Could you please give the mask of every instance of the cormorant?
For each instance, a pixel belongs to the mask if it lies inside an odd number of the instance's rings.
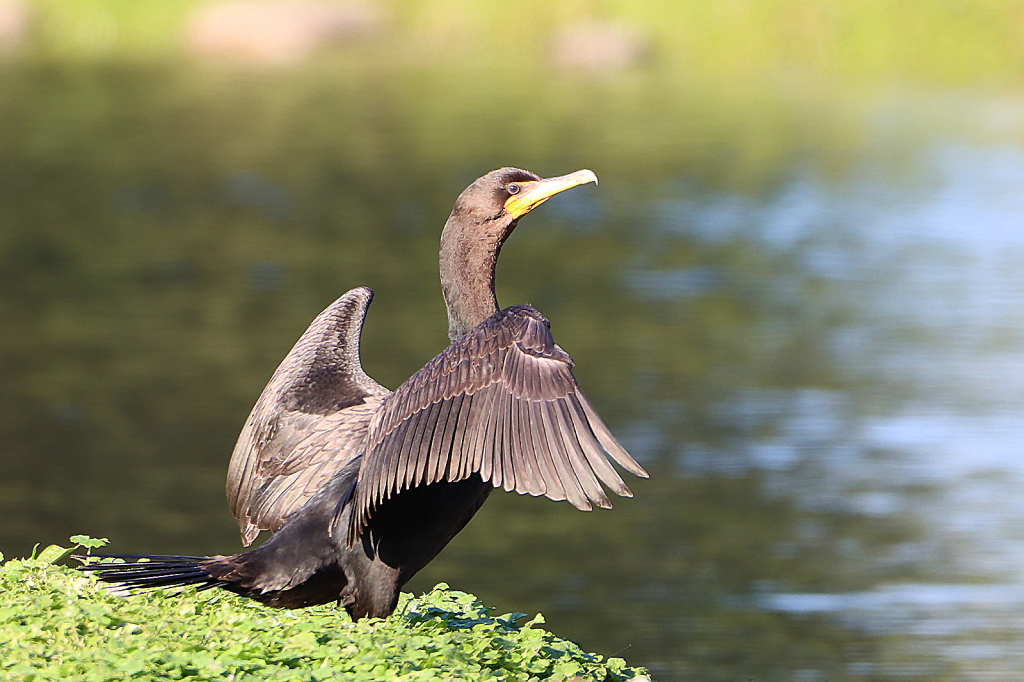
[[[521,169],[502,168],[477,179],[458,198],[440,238],[440,276],[448,313],[450,345],[393,392],[366,376],[359,359],[359,336],[373,292],[365,287],[350,290],[318,316],[281,363],[250,414],[232,454],[226,492],[246,546],[265,528],[276,533],[259,548],[230,556],[202,557],[115,555],[123,559],[148,558],[148,562],[86,564],[101,580],[134,588],[185,585],[223,588],[275,607],[298,608],[337,600],[353,618],[389,616],[396,606],[401,587],[441,551],[468,522],[494,488],[569,502],[581,510],[612,507],[599,481],[621,497],[632,495],[607,458],[639,477],[648,476],[615,439],[576,384],[571,357],[553,342],[547,319],[531,307],[519,304],[499,311],[494,290],[495,264],[501,248],[521,217],[557,193],[598,179],[589,169],[547,180]]]

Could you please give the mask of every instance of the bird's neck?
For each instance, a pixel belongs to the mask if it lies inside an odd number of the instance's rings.
[[[500,251],[502,239],[496,235],[483,234],[466,225],[450,218],[442,234],[440,253],[440,265],[441,281],[449,319],[449,338],[453,342],[499,310],[494,289],[496,260]]]

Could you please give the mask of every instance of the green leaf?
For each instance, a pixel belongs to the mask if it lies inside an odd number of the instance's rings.
[[[109,544],[109,540],[106,538],[93,538],[87,535],[75,535],[70,537],[70,541],[76,545],[89,548],[99,548]]]
[[[500,616],[497,620],[503,621],[511,625],[515,625],[515,623],[523,618],[527,617],[530,614],[515,612]]]
[[[525,628],[531,628],[536,625],[541,625],[546,622],[542,614],[538,613],[535,617],[522,626]]]
[[[54,564],[69,556],[74,550],[74,548],[66,548],[56,545],[50,545],[38,555],[37,560],[47,564]]]

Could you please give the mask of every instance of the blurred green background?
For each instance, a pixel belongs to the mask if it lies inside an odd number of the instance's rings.
[[[555,339],[576,359],[578,380],[622,442],[653,474],[611,512],[578,513],[566,505],[500,494],[410,587],[422,591],[441,579],[507,611],[543,611],[555,633],[650,669],[659,680],[1010,680],[1024,665],[1021,504],[1024,384],[1024,6],[977,2],[647,1],[202,2],[198,0],[0,0],[0,547],[10,557],[79,532],[112,538],[114,552],[229,553],[240,547],[222,488],[233,440],[270,373],[315,314],[347,289],[364,284],[376,291],[363,338],[366,371],[392,389],[446,345],[446,322],[437,279],[437,239],[456,195],[478,175],[511,164],[549,176],[591,167],[602,182],[556,198],[524,220],[504,249],[497,276],[501,304],[531,303],[551,319]]]

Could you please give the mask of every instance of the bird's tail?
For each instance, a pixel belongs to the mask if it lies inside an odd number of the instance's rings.
[[[347,604],[354,598],[343,568],[338,544],[330,535],[338,505],[348,500],[358,469],[357,461],[344,468],[299,511],[288,519],[279,531],[257,548],[231,556],[123,555],[94,555],[77,558],[91,560],[80,568],[126,592],[149,588],[195,586],[199,591],[217,587],[280,608],[298,608],[342,600]],[[120,560],[124,563],[103,560]]]
[[[300,511],[276,534],[258,548],[236,555],[207,557],[167,555],[91,555],[93,560],[80,567],[122,594],[150,588],[195,586],[198,590],[220,588],[278,608],[298,608],[340,600],[348,580],[338,560],[335,545],[327,541],[328,520],[333,514],[333,505],[321,505],[311,510]]]
[[[92,555],[87,556],[78,555],[74,558],[89,562],[79,567],[80,570],[92,573],[98,580],[131,590],[164,587],[181,587],[195,585],[199,591],[217,587],[230,587],[227,583],[217,577],[218,571],[210,569],[226,557],[207,557],[164,555]],[[103,560],[121,560],[121,563]]]

